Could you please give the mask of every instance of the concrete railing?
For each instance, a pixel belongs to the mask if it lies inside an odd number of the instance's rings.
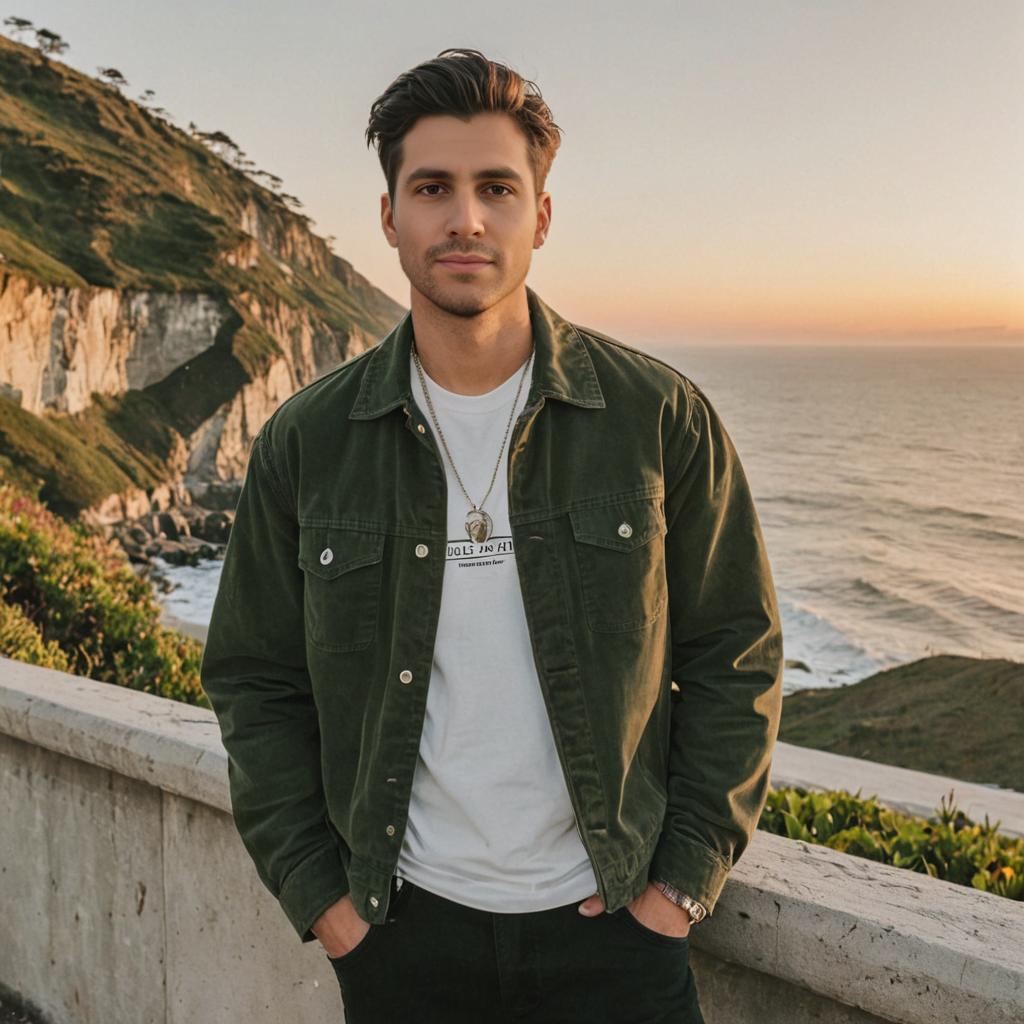
[[[215,715],[177,702],[0,658],[0,991],[16,994],[30,1011],[55,1024],[184,1024],[243,1021],[325,1024],[339,1020],[341,1000],[336,976],[318,943],[302,944],[258,878],[231,821],[225,756]],[[899,1021],[905,1024],[1020,1024],[1024,1017],[1024,904],[760,831],[728,879],[713,916],[692,931],[690,954],[708,1024]],[[910,772],[922,789],[902,796],[928,814],[951,784],[969,814],[990,798],[1008,820],[1024,822],[1024,796]],[[844,770],[871,771],[866,762],[779,745],[776,761],[786,782],[847,788]],[[899,770],[885,768],[885,786],[864,788],[899,803]]]

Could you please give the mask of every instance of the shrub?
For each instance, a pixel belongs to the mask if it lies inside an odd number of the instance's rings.
[[[987,814],[983,825],[976,823],[956,808],[953,791],[941,800],[936,816],[926,819],[893,810],[878,803],[876,797],[861,798],[859,788],[855,794],[835,790],[816,791],[798,787],[771,789],[758,825],[760,829],[908,869],[1015,900],[1024,900],[1024,840],[998,833],[999,822],[990,823]]]
[[[20,607],[0,601],[0,654],[32,664],[64,671],[68,671],[68,658],[54,641],[44,641],[38,627],[24,615]]]
[[[35,657],[55,659],[51,667],[58,667],[56,650],[63,653],[67,672],[210,708],[210,704],[198,681],[203,644],[159,623],[160,609],[148,581],[137,577],[120,548],[73,522],[69,524],[7,482],[0,480],[0,599],[16,611],[5,610],[6,627],[0,633],[0,655],[41,664]]]

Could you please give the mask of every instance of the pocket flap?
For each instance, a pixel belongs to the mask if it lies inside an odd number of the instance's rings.
[[[571,510],[569,514],[576,540],[624,552],[634,550],[667,530],[660,497],[628,499],[597,507]]]
[[[309,527],[300,527],[298,565],[303,569],[323,579],[332,579],[350,570],[382,560],[386,535],[380,532],[340,527]]]

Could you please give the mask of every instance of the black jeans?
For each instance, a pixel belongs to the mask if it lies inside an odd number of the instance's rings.
[[[351,951],[330,960],[339,980],[347,1024],[499,1024],[520,1020],[536,1024],[705,1024],[688,955],[689,938],[670,937],[644,927],[626,908],[587,919],[576,910],[581,900],[545,911],[510,913],[485,912],[443,898],[404,879],[399,889],[393,877],[390,910],[385,924],[374,925]]]

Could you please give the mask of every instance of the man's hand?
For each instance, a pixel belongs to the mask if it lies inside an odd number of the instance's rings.
[[[343,897],[329,907],[312,925],[312,929],[329,957],[337,958],[351,951],[366,935],[372,926],[360,917],[354,907],[350,894],[346,893]]]
[[[686,937],[690,929],[692,922],[688,911],[669,900],[652,882],[648,882],[648,886],[642,894],[625,906],[627,911],[648,928],[666,935],[677,937]],[[579,912],[589,917],[604,912],[605,906],[600,895],[596,894],[588,898],[579,905]]]

